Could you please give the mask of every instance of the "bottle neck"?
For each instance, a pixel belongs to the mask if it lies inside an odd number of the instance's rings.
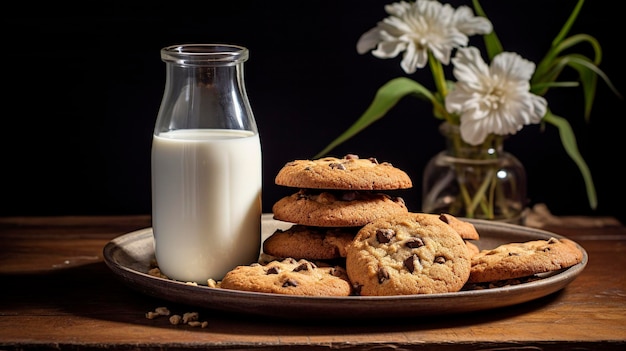
[[[243,62],[233,66],[181,66],[167,61],[166,66],[166,84],[171,84],[171,88],[176,89],[191,85],[201,89],[220,89],[224,91],[223,94],[228,94],[232,89],[241,90],[245,90],[243,86]]]
[[[155,128],[155,134],[178,129],[226,129],[247,130],[257,133],[256,122],[246,92],[243,75],[244,63],[248,57],[248,49],[232,46],[217,45],[194,45],[169,47],[162,50],[162,59],[166,64],[166,80],[165,89]]]

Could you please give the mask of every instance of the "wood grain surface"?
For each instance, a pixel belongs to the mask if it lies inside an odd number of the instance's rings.
[[[600,228],[543,228],[574,239],[585,248],[589,256],[589,263],[581,275],[564,289],[540,299],[502,309],[455,315],[397,319],[389,316],[373,320],[332,322],[326,321],[291,321],[225,313],[206,308],[176,305],[135,292],[119,282],[102,260],[102,250],[106,243],[119,235],[150,226],[150,216],[118,216],[114,217],[0,217],[0,349],[17,350],[44,349],[112,349],[137,350],[169,349],[272,350],[276,349],[309,350],[337,349],[356,350],[380,349],[452,350],[514,349],[519,350],[567,350],[578,349],[601,350],[622,350],[626,344],[626,227],[620,226]],[[200,321],[208,321],[205,328],[170,324],[167,318],[146,319],[146,313],[160,306],[166,306],[174,313],[199,312]]]

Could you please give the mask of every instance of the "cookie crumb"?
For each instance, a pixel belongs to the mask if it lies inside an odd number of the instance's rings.
[[[169,279],[169,277],[168,277],[162,273],[158,267],[153,267],[155,268],[151,268],[148,272],[148,275],[156,277],[165,279]]]
[[[183,318],[179,315],[175,314],[176,315],[173,315],[169,318],[169,322],[173,325],[177,325],[181,323],[182,319]]]
[[[170,312],[168,308],[166,307],[157,307],[155,310],[156,313],[163,316],[169,316],[170,314]]]
[[[184,313],[182,319],[183,323],[188,324],[189,322],[196,321],[198,320],[199,316],[198,312],[186,312],[188,313]]]
[[[156,312],[150,311],[146,313],[145,316],[148,319],[154,319],[160,316],[160,314]]]

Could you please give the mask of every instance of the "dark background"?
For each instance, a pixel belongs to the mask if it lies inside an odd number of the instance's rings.
[[[4,82],[1,151],[2,159],[0,216],[132,214],[150,214],[150,154],[152,131],[164,88],[165,68],[158,51],[165,46],[186,43],[230,43],[248,46],[251,56],[244,69],[247,89],[260,132],[264,159],[263,210],[268,213],[276,200],[294,191],[274,185],[273,176],[289,160],[312,157],[353,122],[367,107],[376,90],[388,80],[403,75],[398,58],[386,60],[356,53],[357,38],[385,17],[384,6],[392,1],[323,0],[319,1],[251,1],[139,3],[116,1],[95,1],[76,6],[53,2],[41,6],[25,1],[3,11],[4,36],[3,73]],[[545,97],[554,113],[568,118],[575,130],[580,150],[590,167],[600,201],[596,212],[589,208],[581,175],[561,146],[556,129],[549,125],[542,131],[539,126],[529,126],[507,140],[506,149],[518,157],[527,168],[529,204],[544,203],[557,215],[611,215],[625,222],[624,132],[625,104],[600,81],[591,120],[587,124],[583,117],[582,92],[579,88],[554,90]],[[390,162],[410,173],[415,188],[401,193],[411,210],[420,210],[422,172],[427,161],[445,146],[427,102],[406,97],[386,117],[331,152],[335,156],[353,153]],[[481,1],[506,50],[516,52],[537,63],[576,4],[576,0],[485,0]],[[596,37],[604,50],[600,67],[624,95],[623,41],[615,39],[617,28],[623,28],[623,15],[605,1],[587,1],[571,33],[587,33]],[[410,77],[432,88],[430,71],[425,68]],[[591,46],[585,45],[576,50],[591,54]],[[480,37],[470,37],[473,44],[480,45]],[[472,2],[452,1],[453,6]]]

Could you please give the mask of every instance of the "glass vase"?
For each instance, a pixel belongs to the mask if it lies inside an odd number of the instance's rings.
[[[503,150],[503,136],[490,135],[481,145],[471,145],[462,141],[458,126],[444,123],[440,127],[440,131],[446,140],[446,149],[435,155],[426,165],[423,176],[422,201],[422,211],[426,213],[447,213],[460,217],[502,221],[518,224],[523,224],[523,214],[527,203],[526,192],[527,179],[524,167],[515,156]]]

